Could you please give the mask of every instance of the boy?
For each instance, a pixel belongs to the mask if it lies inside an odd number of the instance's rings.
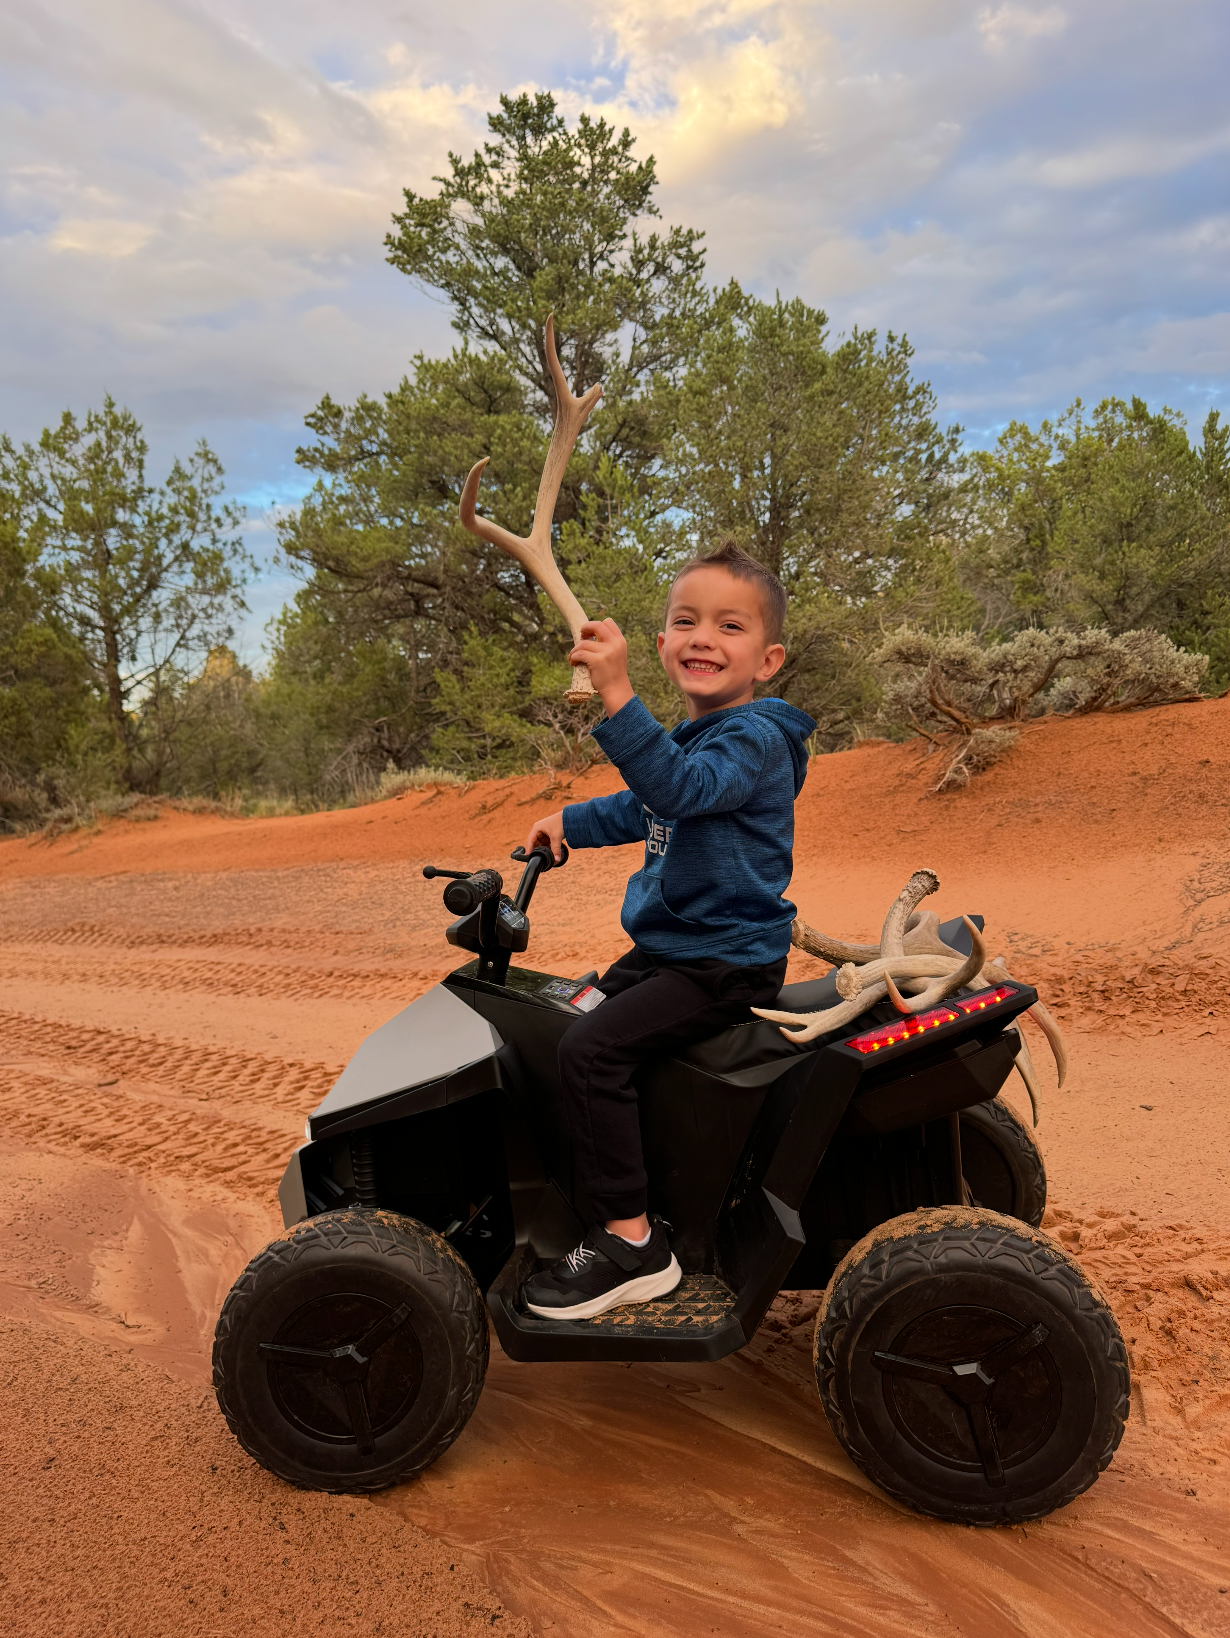
[[[606,1001],[571,1025],[558,1050],[562,1087],[578,1171],[599,1224],[568,1257],[526,1282],[528,1310],[546,1318],[589,1318],[617,1305],[666,1295],[682,1276],[660,1220],[650,1225],[633,1075],[642,1061],[677,1049],[746,1019],[749,1005],[772,1005],[784,979],[794,907],[781,897],[792,875],[793,803],[804,782],[811,718],[778,698],[753,699],[754,684],[769,680],[785,662],[781,636],[787,596],[775,576],[731,542],[686,564],[671,585],[658,651],[668,676],[684,694],[689,720],[666,733],[634,693],[628,680],[626,644],[614,621],[589,622],[569,659],[587,664],[607,715],[593,735],[625,780],[627,790],[574,805],[533,822],[525,846],[584,848],[645,841],[645,864],[629,881],[620,921],[635,945],[598,980]]]

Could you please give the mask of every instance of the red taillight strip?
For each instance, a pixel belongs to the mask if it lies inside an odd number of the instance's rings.
[[[921,1014],[904,1016],[898,1021],[848,1040],[844,1044],[862,1053],[871,1053],[914,1037],[943,1024],[958,1021],[961,1016],[977,1012],[1017,994],[1016,990],[1008,986],[999,987],[982,991]]]

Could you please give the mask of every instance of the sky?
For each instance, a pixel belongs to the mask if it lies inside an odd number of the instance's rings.
[[[1223,0],[992,0],[608,0],[459,0],[292,0],[6,0],[0,29],[0,431],[30,439],[69,406],[80,414],[110,393],[145,423],[155,475],[204,436],[224,460],[231,493],[248,507],[248,541],[263,565],[239,647],[255,658],[264,624],[295,584],[271,563],[271,516],[306,487],[293,458],[304,415],[326,391],[341,401],[394,386],[414,353],[449,350],[449,313],[385,263],[383,239],[404,187],[430,192],[451,151],[471,152],[501,91],[551,89],[569,119],[584,109],[632,129],[639,153],[656,155],[664,220],[705,231],[710,278],[823,306],[837,334],[855,325],[907,333],[942,415],[984,444],[1013,417],[1035,422],[1073,400],[1139,394],[1200,422],[1230,389],[1230,10]]]

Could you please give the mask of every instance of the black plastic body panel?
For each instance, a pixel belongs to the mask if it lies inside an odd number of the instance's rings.
[[[768,1089],[733,1086],[692,1066],[670,1060],[654,1065],[638,1086],[640,1123],[646,1167],[650,1180],[649,1209],[673,1225],[672,1247],[684,1272],[717,1273],[717,1230],[722,1203],[762,1106]]]
[[[948,1120],[944,1118],[884,1135],[868,1136],[850,1135],[845,1123],[829,1147],[801,1205],[800,1214],[805,1246],[784,1284],[791,1289],[822,1289],[849,1248],[881,1223],[917,1209],[957,1202],[958,1192]]]
[[[510,968],[507,985],[494,985],[477,980],[467,968],[448,977],[445,983],[514,1045],[521,1072],[518,1086],[509,1088],[515,1108],[538,1150],[545,1176],[552,1178],[570,1204],[574,1202],[573,1163],[558,1075],[557,1058],[560,1039],[581,1015],[566,1004],[542,997],[538,992],[552,975]]]
[[[844,1122],[844,1129],[857,1134],[885,1134],[918,1125],[993,1097],[1007,1078],[1013,1065],[1018,1040],[997,1031],[988,1043],[980,1034],[961,1040],[915,1070],[909,1060],[864,1076]]]
[[[356,1130],[465,1099],[501,1085],[498,1061],[502,1038],[461,999],[441,984],[426,991],[364,1040],[329,1092],[311,1113],[308,1123],[311,1138]]]

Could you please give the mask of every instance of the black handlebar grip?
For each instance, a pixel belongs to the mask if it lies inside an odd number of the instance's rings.
[[[539,844],[528,855],[523,847],[519,847],[510,854],[510,858],[517,862],[528,864],[531,859],[539,858],[542,871],[561,867],[568,862],[569,850],[566,843],[561,841],[561,856],[557,863],[549,847]]]
[[[503,885],[501,874],[493,870],[483,870],[475,873],[463,879],[450,882],[444,891],[443,900],[445,907],[454,914],[459,916],[469,914],[482,902],[500,893]]]

